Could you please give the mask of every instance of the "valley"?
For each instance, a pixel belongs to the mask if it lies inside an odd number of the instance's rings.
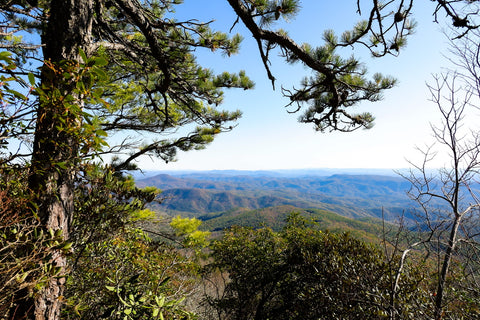
[[[175,172],[152,174],[148,177],[136,180],[139,187],[154,186],[162,190],[161,203],[153,205],[153,209],[161,214],[172,216],[178,215],[197,218],[204,221],[203,228],[213,231],[218,231],[233,225],[256,227],[265,225],[277,230],[281,228],[287,215],[292,212],[299,212],[318,221],[322,228],[333,230],[343,230],[361,233],[368,238],[370,233],[379,235],[382,218],[389,222],[394,222],[402,215],[407,218],[412,218],[411,209],[413,204],[406,194],[410,184],[402,178],[394,175],[349,173],[331,174],[326,171],[291,171],[285,172],[265,171],[261,172],[255,171],[248,172],[240,171],[205,171],[203,172]]]

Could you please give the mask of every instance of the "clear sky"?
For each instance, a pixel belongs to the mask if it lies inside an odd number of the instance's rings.
[[[376,116],[375,126],[369,130],[360,130],[350,133],[317,133],[311,125],[297,123],[298,114],[288,114],[284,107],[288,101],[283,98],[279,89],[282,85],[288,88],[298,84],[301,78],[310,74],[301,65],[289,66],[280,59],[273,59],[272,70],[277,80],[277,90],[273,91],[261,62],[255,42],[241,25],[237,25],[233,31],[245,35],[239,55],[224,59],[219,53],[199,52],[199,61],[205,66],[213,68],[216,72],[246,70],[248,76],[256,83],[255,89],[249,91],[237,90],[227,91],[222,108],[230,110],[239,109],[244,113],[235,130],[221,135],[204,150],[179,153],[177,162],[166,164],[159,160],[152,161],[145,159],[140,163],[140,167],[147,170],[201,170],[224,169],[251,170],[315,168],[403,168],[409,166],[405,159],[416,159],[415,146],[423,146],[431,142],[430,122],[436,122],[438,118],[434,105],[428,101],[429,95],[425,83],[432,80],[432,73],[439,73],[446,64],[446,59],[441,55],[446,53],[447,41],[440,29],[444,26],[433,23],[433,7],[431,1],[416,2],[414,17],[418,24],[415,34],[409,39],[408,44],[398,57],[371,58],[365,51],[352,52],[366,64],[370,73],[379,72],[396,77],[399,82],[396,88],[386,91],[383,101],[363,104],[358,110],[368,110]],[[325,29],[333,29],[338,33],[351,28],[359,18],[356,12],[356,0],[321,1],[315,0],[302,0],[302,10],[295,19],[282,26],[297,43],[308,42],[313,45],[322,45],[322,34]],[[179,19],[196,18],[202,21],[215,20],[213,28],[228,31],[236,19],[226,0],[186,0],[177,10]]]

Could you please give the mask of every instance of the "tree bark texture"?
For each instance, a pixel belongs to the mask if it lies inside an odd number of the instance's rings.
[[[53,100],[40,99],[38,107],[29,186],[35,196],[38,216],[43,225],[46,229],[61,230],[64,239],[68,239],[69,233],[69,226],[74,210],[74,181],[76,173],[75,166],[78,156],[78,141],[72,130],[68,130],[68,125],[80,121],[79,119],[68,119],[68,110]],[[93,0],[52,0],[50,8],[47,26],[42,35],[44,60],[54,66],[61,61],[69,60],[80,61],[79,49],[87,50],[92,32],[93,6]],[[34,303],[34,318],[38,320],[49,319],[47,320],[60,319],[61,300],[65,281],[64,275],[66,271],[67,263],[66,258],[61,251],[57,250],[53,254],[48,262],[60,270],[59,276],[53,276],[44,288],[36,295]],[[48,71],[44,64],[41,79],[41,86],[47,90],[59,90],[61,96],[71,91],[62,74]],[[75,97],[77,101],[81,101],[81,97]]]

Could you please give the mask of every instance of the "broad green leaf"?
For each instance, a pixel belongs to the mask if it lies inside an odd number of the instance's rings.
[[[35,86],[35,77],[33,73],[29,73],[28,76],[29,83],[33,86]]]

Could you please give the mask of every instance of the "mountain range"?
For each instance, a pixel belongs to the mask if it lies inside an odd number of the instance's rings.
[[[380,174],[337,174],[327,175],[328,171],[310,170],[281,172],[265,171],[213,171],[159,173],[136,181],[139,187],[154,186],[163,190],[161,203],[154,206],[155,210],[170,215],[197,217],[203,220],[220,219],[229,215],[268,208],[312,209],[332,212],[348,218],[384,218],[388,221],[393,221],[401,215],[408,217],[413,204],[405,193],[411,185],[399,176]]]

